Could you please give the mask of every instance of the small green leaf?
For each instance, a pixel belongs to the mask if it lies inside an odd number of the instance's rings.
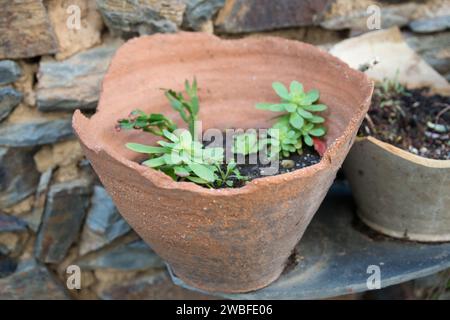
[[[164,153],[170,151],[170,149],[162,147],[149,146],[141,144],[135,143],[127,143],[126,146],[129,149],[136,152],[142,153],[153,154]]]
[[[290,85],[290,89],[291,93],[302,94],[304,89],[303,90],[303,85],[297,81],[293,80]]]
[[[258,109],[263,110],[270,110],[270,107],[274,104],[268,103],[257,103],[255,107]]]
[[[164,120],[166,119],[164,115],[160,114],[149,114],[151,115],[147,118],[152,122],[154,122]]]
[[[294,127],[298,129],[301,129],[304,124],[304,119],[297,113],[291,113],[289,119],[289,123]]]
[[[174,110],[178,111],[182,110],[183,106],[182,102],[180,102],[177,98],[176,92],[172,91],[173,90],[169,90],[165,92],[165,94],[171,105]]]
[[[318,116],[315,116],[310,119],[307,119],[312,123],[316,123],[314,124],[322,123],[326,120],[322,117]]]
[[[132,116],[138,116],[136,115],[142,116],[146,114],[141,110],[140,109],[136,109],[134,110],[129,114]]]
[[[213,182],[215,179],[215,175],[213,171],[206,166],[201,164],[195,163],[190,163],[189,166],[190,169],[200,178],[209,182]]]
[[[290,115],[288,114],[284,115],[282,115],[282,116],[278,118],[277,122],[274,124],[272,128],[276,129],[280,129],[284,127],[288,127],[289,125],[289,121]]]
[[[319,127],[315,128],[309,131],[309,134],[313,136],[319,137],[324,135],[326,132],[325,128],[323,127]]]
[[[304,136],[304,140],[305,144],[309,146],[313,146],[313,141],[311,137],[307,134],[305,135]]]
[[[183,130],[179,135],[179,141],[183,149],[188,150],[192,148],[192,137],[189,131],[185,130]]]
[[[306,95],[304,99],[304,103],[307,105],[309,105],[313,103],[319,99],[319,95],[320,95],[318,90],[316,89],[312,89],[314,90],[309,91]]]
[[[164,129],[163,132],[164,136],[171,141],[177,143],[179,142],[179,138],[174,134],[170,132],[169,131]]]
[[[297,111],[299,115],[306,119],[309,119],[313,117],[313,114],[309,112],[302,109],[303,108],[298,108]]]
[[[176,166],[175,168],[174,166],[174,171],[175,175],[179,176],[180,177],[185,177],[189,176],[190,172],[190,171],[185,168],[180,166]]]
[[[177,165],[184,161],[183,160],[177,152],[173,151],[169,154],[164,154],[164,156],[163,157],[166,164],[175,165]]]
[[[175,143],[171,143],[170,141],[170,143],[166,141],[160,140],[162,141],[158,141],[157,143],[162,146],[165,147],[169,148],[170,149],[175,147],[176,145]]]
[[[197,184],[205,184],[209,183],[209,182],[203,179],[196,177],[191,176],[187,176],[186,178],[191,181]]]
[[[313,123],[309,123],[305,125],[302,129],[302,131],[306,133],[313,129],[314,128],[314,124]]]
[[[166,164],[164,158],[165,157],[157,157],[159,158],[155,158],[144,161],[142,164],[148,166],[152,168],[158,167]]]
[[[287,112],[293,112],[297,109],[297,105],[292,103],[287,103],[285,104],[281,104]]]
[[[303,109],[314,112],[319,112],[323,111],[327,109],[327,106],[324,104],[315,104],[311,105],[308,105],[302,106]]]
[[[282,83],[278,82],[274,82],[272,85],[273,88],[278,95],[283,99],[288,100],[290,99],[290,95],[287,89]]]
[[[227,165],[227,171],[231,172],[231,171],[235,169],[236,165],[236,164],[232,159]]]
[[[256,106],[257,109],[264,110],[268,110],[276,112],[279,112],[284,111],[285,107],[284,104],[276,104],[262,103],[258,103]]]

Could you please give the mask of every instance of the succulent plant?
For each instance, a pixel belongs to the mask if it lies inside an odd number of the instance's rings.
[[[258,137],[256,133],[257,132],[248,132],[240,134],[239,134],[233,137],[232,152],[236,154],[248,155],[253,153],[257,153],[260,149],[260,146],[258,142]]]
[[[273,139],[271,143],[271,147],[270,152],[271,152],[271,156],[276,153],[280,153],[284,157],[289,157],[290,153],[294,153],[298,150],[301,150],[302,144],[300,137],[300,133],[287,127],[273,128],[269,129],[268,133]]]
[[[326,135],[326,128],[322,125],[326,119],[314,113],[327,110],[327,105],[316,103],[320,95],[318,90],[314,89],[308,92],[305,92],[302,84],[296,81],[292,81],[289,90],[280,82],[274,82],[272,86],[275,91],[281,99],[281,103],[257,103],[256,108],[263,110],[268,110],[276,112],[286,112],[279,116],[277,121],[272,128],[280,130],[280,151],[285,158],[292,152],[302,152],[303,142],[309,146],[313,146],[318,139],[313,139]]]

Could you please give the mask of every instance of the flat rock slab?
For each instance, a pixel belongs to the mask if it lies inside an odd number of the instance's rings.
[[[21,71],[20,67],[15,61],[9,60],[3,60],[1,61],[0,62],[0,85],[3,85],[12,83],[16,81],[21,75]]]
[[[25,231],[27,226],[27,224],[22,220],[14,216],[8,215],[0,212],[0,232],[16,232]]]
[[[16,90],[10,86],[6,87],[4,87],[0,88],[0,122],[7,118],[9,114],[13,111],[16,106],[22,101],[23,95],[22,93]]]
[[[42,224],[39,230],[35,244],[35,256],[41,261],[47,263],[57,263],[62,261],[72,243],[76,240],[84,218],[89,201],[90,191],[89,181],[81,179],[52,185],[48,193],[45,210],[42,219]]]
[[[57,52],[57,42],[48,18],[47,13],[42,0],[11,0],[1,2],[0,31],[0,59],[10,58],[14,59],[31,57],[48,54],[52,54]]]
[[[17,268],[16,272],[7,277],[0,279],[0,300],[29,300],[33,299],[46,300],[62,300],[69,299],[67,292],[65,291],[63,287],[49,271],[45,266],[37,263],[33,260],[22,262]]]
[[[225,4],[225,0],[206,0],[208,1],[200,0],[186,0],[186,10],[184,14],[183,21],[183,26],[195,30],[200,30],[203,24],[212,18],[218,10],[222,8]]]
[[[383,81],[383,79],[396,79],[408,88],[413,89],[415,88],[428,87],[435,91],[444,92],[450,92],[450,86],[448,82],[410,47],[406,42],[402,34],[398,28],[394,27],[389,29],[370,32],[357,37],[349,38],[338,43],[330,49],[330,53],[335,56],[348,63],[350,67],[357,69],[362,65],[377,58],[380,62],[372,68],[365,72],[371,79],[378,81]]]
[[[125,1],[97,0],[96,2],[106,24],[111,31],[116,34],[131,35],[153,34],[159,32],[175,32],[180,24],[181,24],[186,5],[184,0],[165,0]]]
[[[153,268],[163,268],[164,264],[160,257],[142,240],[137,240],[129,243],[123,244],[97,252],[85,256],[76,262],[83,270],[104,269],[112,270],[135,271],[141,271]]]
[[[140,276],[127,281],[113,282],[111,284],[100,289],[98,293],[99,297],[104,300],[204,300],[214,298],[211,296],[205,295],[182,288],[173,284],[167,274],[164,270],[157,270],[157,271],[146,273]]]
[[[433,18],[417,20],[410,23],[409,26],[414,32],[421,33],[429,33],[434,32],[443,31],[447,29],[450,29],[450,15],[444,15],[446,16],[433,17]]]
[[[353,293],[368,291],[367,281],[371,273],[367,272],[369,266],[376,266],[380,267],[381,287],[385,287],[422,277],[435,273],[450,267],[450,243],[434,244],[425,244],[392,239],[378,234],[364,226],[355,218],[354,207],[350,193],[347,188],[336,188],[332,189],[308,228],[304,236],[297,246],[293,258],[299,262],[295,265],[288,267],[283,275],[274,283],[263,289],[244,294],[234,294],[214,293],[218,296],[230,299],[316,299],[333,297]],[[189,289],[179,278],[172,274],[174,283]]]
[[[73,137],[73,132],[70,118],[54,119],[38,118],[40,119],[32,119],[29,121],[17,123],[5,123],[0,126],[0,146],[19,147],[29,147],[39,145],[49,144],[68,139]]]
[[[0,147],[0,208],[6,208],[19,202],[35,192],[39,179],[39,173],[36,168],[33,158],[34,153],[32,149],[28,148],[6,148]],[[2,137],[0,132],[0,139]]]
[[[17,267],[17,261],[9,256],[1,254],[0,255],[0,279],[8,276],[12,274],[13,274]]]
[[[261,31],[284,28],[313,25],[314,21],[314,16],[325,9],[330,0],[316,0],[312,1],[294,0],[280,0],[276,1],[270,0],[235,0],[233,1],[227,1],[223,9],[220,10],[217,18],[215,24],[219,32],[232,33],[239,33]]]
[[[100,91],[101,82],[113,55],[122,42],[120,41],[112,41],[101,46],[79,53],[64,61],[57,61],[51,58],[47,58],[40,63],[38,74],[37,95],[37,106],[40,111],[72,111],[76,109],[93,109],[96,107]]]
[[[442,75],[450,74],[450,31],[442,32],[435,34],[415,34],[417,33],[406,34],[405,39],[406,43],[432,67]]]
[[[80,249],[80,254],[83,255],[89,252],[100,249],[102,247],[110,243],[114,240],[128,232],[131,229],[127,222],[122,218],[113,202],[111,198],[104,188],[100,186],[94,186],[93,191],[93,195],[91,198],[91,205],[88,212],[85,225],[82,231]]]

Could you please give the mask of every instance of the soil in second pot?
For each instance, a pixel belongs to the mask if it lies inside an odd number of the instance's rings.
[[[417,155],[432,159],[445,160],[450,160],[450,97],[432,94],[426,88],[409,90],[401,86],[397,81],[385,81],[375,87],[371,105],[368,113],[359,131],[360,136],[371,136]]]

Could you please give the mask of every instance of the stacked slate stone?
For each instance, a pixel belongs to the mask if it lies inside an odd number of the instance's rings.
[[[208,298],[174,286],[169,280],[162,261],[130,228],[122,218],[85,158],[71,128],[71,115],[75,108],[92,115],[97,105],[102,79],[117,48],[127,39],[155,33],[177,32],[181,30],[214,33],[223,37],[243,37],[256,34],[269,34],[308,42],[326,47],[347,37],[369,31],[366,25],[368,14],[366,1],[346,0],[233,0],[189,0],[125,1],[119,6],[116,1],[102,0],[35,0],[31,1],[10,1],[2,6],[0,21],[0,299],[37,298],[77,299],[162,298]],[[446,78],[450,80],[450,2],[441,0],[375,2],[381,10],[382,28],[400,26],[409,45]],[[66,284],[69,275],[66,268],[74,264],[81,268],[81,290],[70,290]]]

